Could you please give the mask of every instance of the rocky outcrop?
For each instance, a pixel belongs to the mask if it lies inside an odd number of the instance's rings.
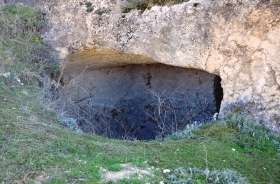
[[[119,54],[124,53],[141,55],[139,61],[136,56],[133,62],[144,63],[143,57],[149,58],[147,62],[162,63],[180,67],[201,69],[220,76],[222,80],[222,86],[224,90],[224,96],[221,107],[221,115],[225,115],[237,109],[250,116],[260,124],[264,124],[271,129],[280,131],[280,0],[274,0],[191,0],[185,3],[171,6],[154,6],[150,10],[146,10],[142,13],[135,9],[124,15],[121,10],[121,1],[113,0],[88,0],[93,3],[94,11],[87,14],[85,5],[81,5],[79,0],[6,0],[10,3],[19,3],[37,8],[46,13],[47,26],[44,33],[45,40],[53,46],[60,54],[61,59],[68,59],[69,73],[74,67],[76,71],[87,63],[101,63],[97,60],[92,59],[90,55],[94,55],[103,49],[119,51]],[[103,59],[101,66],[112,65],[110,57]],[[86,52],[88,57],[81,54],[77,57],[81,52]],[[119,61],[118,65],[127,64]],[[200,4],[195,7],[195,2]]]

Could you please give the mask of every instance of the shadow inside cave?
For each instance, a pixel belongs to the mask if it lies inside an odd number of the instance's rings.
[[[77,120],[78,125],[84,132],[88,133],[101,135],[113,139],[127,139],[150,140],[165,136],[173,132],[184,129],[187,125],[195,122],[206,122],[211,121],[214,114],[219,111],[220,106],[223,96],[220,77],[201,70],[176,67],[161,64],[139,65],[129,65],[85,70],[78,75],[71,75],[63,76],[64,85],[59,93],[58,102],[60,111],[69,116]]]

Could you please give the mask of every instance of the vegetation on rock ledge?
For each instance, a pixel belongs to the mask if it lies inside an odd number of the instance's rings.
[[[157,5],[163,6],[164,5],[169,5],[179,4],[184,2],[188,2],[190,0],[127,0],[127,1],[123,6],[123,13],[127,13],[131,11],[132,9],[136,9],[141,10],[142,14],[146,9],[149,9],[154,6]],[[198,4],[197,2],[196,4]]]

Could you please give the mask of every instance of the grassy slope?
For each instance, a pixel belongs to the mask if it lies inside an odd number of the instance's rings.
[[[260,137],[254,137],[249,134],[243,134],[235,128],[218,125],[208,126],[196,132],[196,139],[185,139],[174,141],[155,141],[149,142],[108,140],[108,139],[93,135],[78,134],[60,125],[57,120],[56,116],[49,108],[48,103],[44,102],[42,89],[31,85],[9,85],[2,76],[0,83],[0,182],[9,183],[32,183],[38,181],[45,183],[102,183],[103,175],[101,167],[110,170],[121,170],[120,164],[129,163],[142,168],[155,168],[152,176],[140,179],[123,180],[118,183],[158,183],[162,181],[171,182],[167,180],[168,174],[163,174],[162,170],[166,168],[171,170],[180,167],[197,167],[205,170],[207,164],[210,170],[221,170],[225,168],[230,168],[239,172],[252,183],[280,183],[280,158],[277,154],[276,147],[270,140],[265,141]],[[2,48],[1,52],[7,54]],[[11,52],[8,58],[12,58]],[[1,68],[6,72],[7,68]]]
[[[232,168],[248,178],[253,183],[280,183],[280,158],[276,156],[276,148],[267,146],[256,147],[258,138],[253,137],[248,134],[242,134],[235,129],[219,125],[209,126],[196,132],[198,136],[196,139],[160,142],[159,141],[147,142],[134,141],[136,142],[125,141],[109,140],[98,136],[81,134],[77,134],[59,125],[56,120],[55,115],[45,110],[43,104],[38,103],[43,99],[38,98],[38,93],[41,94],[39,89],[33,86],[17,87],[8,89],[2,84],[0,87],[0,113],[1,117],[0,132],[0,167],[5,169],[0,170],[0,180],[8,183],[17,180],[21,182],[26,181],[42,180],[52,183],[79,182],[98,182],[102,181],[102,175],[100,167],[112,170],[120,164],[129,163],[144,168],[160,168],[159,173],[154,169],[155,179],[152,179],[152,183],[157,183],[162,180],[165,180],[167,175],[162,174],[162,169],[166,168],[171,169],[175,169],[179,167],[197,167],[202,169],[206,169],[206,151],[207,153],[207,160],[210,170],[220,170],[224,168]],[[247,143],[245,146],[240,143]],[[233,147],[237,151],[232,151]]]

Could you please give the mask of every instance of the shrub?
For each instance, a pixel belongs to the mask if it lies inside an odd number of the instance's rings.
[[[80,132],[80,130],[75,119],[71,118],[67,118],[65,117],[61,114],[59,114],[58,117],[58,121],[63,125],[74,131]]]
[[[255,130],[255,126],[253,122],[244,116],[243,116],[239,113],[232,113],[226,118],[222,120],[222,122],[230,126],[238,129],[243,133],[249,133],[254,134]]]
[[[196,7],[201,3],[194,3],[193,6]]]
[[[106,12],[104,11],[98,11],[99,12],[96,14],[101,15]]]
[[[95,9],[92,7],[88,7],[86,11],[87,12],[89,13],[93,11]]]
[[[243,133],[249,133],[253,136],[263,136],[267,139],[274,138],[275,136],[272,132],[263,126],[260,126],[258,125],[248,118],[244,116],[240,113],[233,113],[228,116],[228,117],[221,120],[220,123],[225,124],[233,128],[237,128],[239,130]]]
[[[194,132],[195,130],[199,129],[200,126],[196,123],[192,124],[189,124],[182,130],[175,132],[172,133],[164,138],[164,140],[171,140],[188,139],[194,139],[196,136]]]
[[[142,11],[140,12],[142,12],[146,11],[144,10],[148,8],[148,0],[129,0],[125,6],[124,4],[123,11],[121,12],[126,13],[130,12],[133,9],[137,9]]]
[[[92,3],[91,2],[86,2],[85,4],[87,8],[88,6],[88,8],[92,6]]]
[[[229,126],[238,130],[243,134],[250,134],[250,136],[246,136],[245,135],[243,139],[238,139],[234,141],[236,144],[241,150],[250,152],[250,149],[254,148],[255,149],[259,150],[264,151],[268,154],[273,155],[280,155],[280,150],[276,148],[280,147],[280,141],[279,137],[263,126],[256,125],[254,122],[239,113],[232,113],[226,118],[221,120],[219,123]]]

